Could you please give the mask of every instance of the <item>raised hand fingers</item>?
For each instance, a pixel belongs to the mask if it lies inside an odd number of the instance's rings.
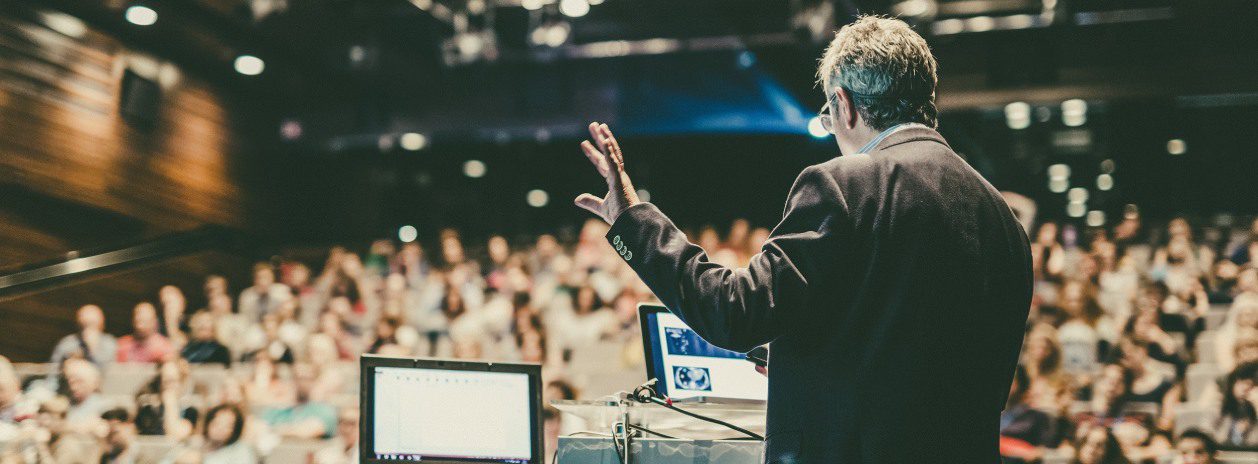
[[[604,201],[603,199],[588,193],[584,193],[575,198],[574,203],[581,208],[603,217],[604,215],[602,210]]]
[[[617,141],[606,124],[602,124],[599,128],[599,131],[602,136],[603,147],[603,151],[613,158],[614,162],[622,168],[624,163],[623,155]]]
[[[583,152],[589,160],[605,178],[609,176],[609,168],[605,155],[588,140],[581,143],[581,147]]]
[[[594,146],[599,148],[599,151],[603,152],[604,156],[608,155],[608,150],[606,150],[606,141],[603,135],[603,127],[597,122],[590,122],[590,140],[594,140]]]

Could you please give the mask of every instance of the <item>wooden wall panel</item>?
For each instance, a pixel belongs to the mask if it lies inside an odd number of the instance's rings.
[[[255,202],[244,179],[256,179],[245,123],[265,107],[236,97],[223,86],[186,73],[170,62],[134,51],[124,43],[88,26],[82,35],[66,35],[48,26],[46,12],[30,11],[26,5],[0,5],[0,272],[63,256],[69,251],[115,246],[211,224],[248,228],[253,221],[248,205]],[[172,282],[199,296],[201,281],[210,272],[248,272],[248,260],[222,253],[205,252],[0,303],[0,334],[16,334],[0,338],[0,354],[22,361],[45,360],[56,340],[74,329],[73,313],[82,304],[95,303],[106,308],[112,333],[128,331],[130,307],[138,300],[153,298],[158,287]],[[135,126],[119,114],[122,78],[127,69],[161,84],[160,109],[151,127]]]
[[[140,219],[162,230],[183,230],[207,223],[241,225],[246,222],[238,179],[240,143],[230,96],[193,76],[185,75],[172,64],[128,50],[118,42],[91,30],[82,38],[67,37],[36,22],[0,16],[0,169],[6,172],[2,182],[17,184],[34,191]],[[159,81],[162,88],[160,112],[153,128],[139,128],[123,120],[118,110],[121,78],[126,68]]]

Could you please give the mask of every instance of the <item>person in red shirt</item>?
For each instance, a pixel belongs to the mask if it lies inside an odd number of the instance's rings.
[[[164,336],[158,332],[158,319],[156,308],[150,302],[141,302],[135,306],[133,314],[133,333],[122,337],[118,341],[117,362],[131,362],[150,363],[161,362],[173,353],[174,349],[172,343]]]

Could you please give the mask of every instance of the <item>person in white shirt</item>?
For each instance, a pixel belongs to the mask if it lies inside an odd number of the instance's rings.
[[[288,287],[277,282],[274,269],[269,263],[262,262],[255,264],[253,274],[253,286],[247,288],[241,292],[237,309],[240,314],[249,316],[253,321],[260,321],[263,315],[268,314],[276,310],[285,302],[293,298],[293,293]]]

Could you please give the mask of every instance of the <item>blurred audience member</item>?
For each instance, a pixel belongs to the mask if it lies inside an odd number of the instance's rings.
[[[331,437],[337,426],[337,411],[332,405],[312,399],[311,394],[316,385],[318,373],[310,365],[298,364],[293,367],[293,380],[296,385],[296,403],[287,407],[272,407],[261,412],[261,418],[270,425],[273,431],[283,437],[311,439]]]
[[[173,354],[174,348],[170,341],[164,336],[158,332],[158,317],[156,309],[151,303],[141,302],[135,306],[133,313],[133,332],[120,338],[118,342],[118,348],[117,361],[122,362],[130,362],[153,363],[163,361]]]
[[[99,306],[90,304],[80,307],[76,315],[76,319],[79,326],[79,331],[61,339],[54,348],[51,359],[52,365],[59,365],[66,359],[73,357],[79,357],[88,360],[102,368],[116,360],[118,347],[117,340],[111,335],[105,332],[105,317],[103,311]]]
[[[330,444],[318,452],[314,457],[314,464],[358,464],[358,447],[359,425],[360,416],[357,408],[344,408],[339,412],[336,436]]]
[[[261,262],[256,264],[253,269],[253,285],[245,289],[241,293],[237,307],[239,313],[254,321],[260,321],[261,317],[272,312],[277,309],[279,305],[293,297],[292,290],[280,283],[276,282],[275,270],[269,263]]]
[[[88,361],[78,358],[72,358],[63,363],[62,370],[66,383],[66,395],[69,400],[69,407],[66,412],[65,417],[68,422],[80,423],[90,421],[99,420],[101,416],[110,406],[105,398],[100,394],[101,380],[101,373],[95,365]]]
[[[1172,464],[1217,464],[1217,444],[1209,434],[1195,429],[1190,429],[1181,434],[1176,444],[1176,458]]]
[[[189,324],[191,332],[191,339],[183,348],[181,354],[184,359],[193,364],[214,363],[229,365],[231,361],[231,354],[227,347],[217,341],[216,335],[215,320],[209,312],[201,311],[194,314],[190,319]]]

